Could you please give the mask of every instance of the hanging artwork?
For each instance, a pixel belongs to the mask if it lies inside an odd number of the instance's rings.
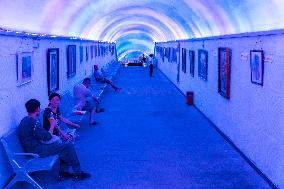
[[[186,72],[186,57],[187,59],[186,53],[186,49],[184,48],[182,48],[182,70],[185,74]]]
[[[67,54],[67,78],[68,78],[72,77],[76,75],[76,45],[68,45]]]
[[[189,50],[189,55],[190,69],[190,74],[193,78],[194,77],[194,73],[195,65],[194,60],[195,62],[195,52],[191,50]]]
[[[59,88],[59,49],[57,48],[51,48],[53,49],[48,49],[47,62],[47,73],[48,91],[48,95],[49,95],[53,92],[57,91]]]
[[[250,58],[251,76],[251,82],[255,84],[262,85],[263,85],[263,79],[264,63],[264,59],[263,50],[251,50],[250,53]]]
[[[198,51],[198,76],[206,81],[207,79],[207,75],[208,59],[208,51],[200,49]]]
[[[94,50],[93,52],[93,50],[94,46],[92,44],[90,47],[91,59],[93,59]]]
[[[32,81],[33,77],[33,64],[32,66],[33,58],[33,52],[23,52],[17,54],[17,86],[19,86],[23,85]]]
[[[80,63],[84,62],[83,61],[83,46],[80,46]]]
[[[218,48],[218,92],[224,97],[228,99],[230,98],[230,55],[231,53],[229,48]]]
[[[86,63],[88,61],[89,55],[89,47],[87,46],[85,47],[86,57]]]

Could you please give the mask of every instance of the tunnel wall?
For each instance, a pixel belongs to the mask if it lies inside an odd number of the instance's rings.
[[[194,91],[194,105],[198,109],[224,134],[228,137],[239,150],[270,180],[278,187],[284,188],[284,126],[284,87],[283,83],[284,69],[284,30],[278,30],[272,31],[223,36],[158,43],[156,43],[155,52],[158,59],[158,67],[185,95],[187,91]],[[218,47],[228,47],[231,53],[230,78],[230,95],[229,99],[221,95],[218,91]],[[255,75],[251,82],[251,63],[250,50],[263,50],[264,58],[263,81],[263,85],[254,84],[252,81],[256,81]],[[207,81],[198,76],[198,52],[199,48],[208,51],[208,66]],[[163,57],[168,46],[177,51],[176,62],[169,58]],[[194,66],[195,64],[194,77],[191,76],[190,69],[189,50],[194,51],[195,55]],[[186,74],[182,69],[182,48],[186,49]]]
[[[26,101],[32,98],[38,99],[41,103],[41,108],[45,108],[48,104],[47,67],[47,54],[49,48],[59,48],[59,89],[57,92],[61,94],[68,89],[72,93],[73,86],[83,80],[84,77],[91,75],[94,64],[98,64],[102,67],[111,61],[116,59],[116,55],[105,51],[104,55],[99,56],[95,56],[95,50],[90,46],[115,46],[115,44],[111,44],[100,42],[84,40],[78,40],[57,38],[59,39],[44,37],[46,38],[40,38],[25,36],[10,35],[6,33],[0,35],[0,108],[2,112],[0,115],[0,136],[2,136],[17,126],[22,118],[27,115],[24,105]],[[32,63],[32,68],[33,72],[32,81],[18,87],[17,76],[17,63],[21,62],[16,57],[20,57],[22,52],[29,52],[33,54]],[[0,189],[11,174],[11,168],[8,164],[8,161],[5,153],[4,153],[2,145],[0,145]],[[67,78],[67,49],[68,45],[76,45],[76,75],[72,77]],[[80,46],[83,46],[83,61],[80,61]],[[86,46],[88,49],[88,61],[86,58]],[[91,58],[91,48],[94,51],[93,58]]]

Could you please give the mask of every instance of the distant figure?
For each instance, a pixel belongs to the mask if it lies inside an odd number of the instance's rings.
[[[29,116],[24,117],[21,121],[17,129],[18,136],[25,151],[29,153],[34,153],[39,154],[40,157],[46,157],[52,155],[58,155],[60,160],[60,167],[58,179],[62,180],[74,177],[73,180],[82,180],[90,177],[91,175],[82,171],[75,149],[72,143],[64,143],[56,142],[48,144],[45,144],[41,141],[48,141],[52,139],[52,134],[54,127],[55,129],[55,124],[50,126],[50,131],[46,131],[42,126],[39,120],[38,121],[38,116],[40,112],[40,102],[35,99],[31,99],[26,102],[25,106]],[[73,170],[73,174],[69,172],[69,167],[71,166]]]
[[[97,81],[102,83],[106,83],[112,86],[112,87],[115,91],[119,91],[122,89],[118,87],[112,82],[112,81],[105,78],[99,70],[99,69],[98,65],[94,65],[94,76],[96,80]]]
[[[85,78],[82,84],[79,84],[74,87],[74,95],[76,102],[76,109],[82,111],[80,110],[85,110],[90,112],[90,125],[95,125],[99,122],[97,122],[93,119],[95,113],[99,113],[104,111],[104,109],[103,108],[99,108],[100,100],[96,98],[96,96],[92,94],[91,90],[89,89],[91,82],[90,78]]]
[[[154,60],[154,56],[155,55],[151,54],[148,56],[150,57],[150,61],[148,62],[150,62],[149,66],[150,74],[150,78],[152,78],[153,74],[153,69],[154,65],[153,67]]]

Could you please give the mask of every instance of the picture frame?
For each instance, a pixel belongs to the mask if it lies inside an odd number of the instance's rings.
[[[67,78],[68,78],[72,77],[76,75],[76,45],[68,45],[67,52]]]
[[[33,52],[20,52],[22,53],[17,53],[17,63],[16,61],[17,67],[16,65],[17,71],[17,85],[18,87],[28,83],[32,81],[33,79]]]
[[[198,52],[198,76],[202,79],[206,81],[207,81],[207,77],[208,65],[208,51],[201,49],[199,49]]]
[[[92,45],[91,44],[90,49],[91,59],[93,59],[94,53],[94,49],[93,51],[94,46]]]
[[[89,47],[87,46],[85,47],[86,55],[86,63],[88,61],[89,57]]]
[[[182,70],[185,74],[186,72],[186,58],[187,60],[186,51],[188,51],[184,48],[182,48]]]
[[[188,51],[189,56],[189,60],[190,70],[190,74],[193,78],[194,76],[195,64],[194,60],[195,62],[195,51],[191,50]]]
[[[78,47],[80,48],[80,63],[84,62],[83,61],[83,46]]]
[[[221,47],[219,48],[218,49],[218,93],[222,96],[228,99],[230,99],[230,79],[231,59],[231,51],[229,48],[225,47]]]
[[[48,48],[47,61],[47,73],[48,91],[48,95],[49,95],[54,92],[58,90],[59,90],[59,49],[57,48],[50,48],[49,50]]]
[[[250,59],[251,77],[251,82],[255,84],[263,86],[263,81],[264,63],[264,54],[263,50],[251,50],[250,53]]]

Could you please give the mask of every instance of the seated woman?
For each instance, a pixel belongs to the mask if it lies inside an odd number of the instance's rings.
[[[111,86],[115,91],[119,91],[122,89],[118,87],[112,82],[112,81],[105,78],[99,70],[99,69],[98,65],[94,65],[94,76],[96,80],[97,81],[102,83],[106,83],[110,85],[111,85]]]
[[[48,107],[44,110],[43,117],[43,128],[45,129],[54,135],[59,136],[64,141],[73,141],[73,136],[65,132],[60,128],[59,121],[61,121],[65,123],[73,126],[77,128],[81,127],[80,126],[79,124],[74,123],[63,117],[60,113],[59,105],[60,103],[61,96],[57,93],[51,93],[49,97],[49,103]],[[54,124],[54,127],[51,127],[51,125],[53,126]]]

